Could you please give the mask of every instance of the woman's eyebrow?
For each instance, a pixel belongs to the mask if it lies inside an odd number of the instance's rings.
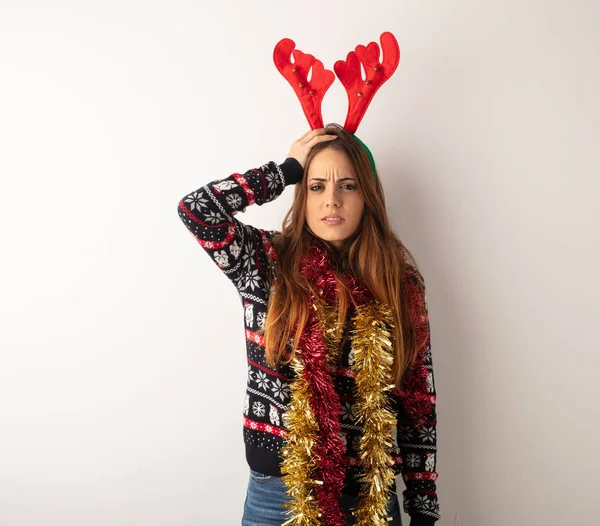
[[[310,181],[314,181],[312,180],[326,182],[327,180],[328,179],[314,177],[310,179]],[[346,181],[348,180],[355,181],[355,179],[351,177],[346,177],[338,180],[339,181]]]

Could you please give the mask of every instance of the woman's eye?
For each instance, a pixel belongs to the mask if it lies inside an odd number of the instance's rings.
[[[349,189],[353,190],[357,187],[355,185],[351,184],[346,184],[341,187],[344,188],[349,187]],[[309,188],[313,191],[315,191],[316,188],[321,188],[322,185],[315,185]]]

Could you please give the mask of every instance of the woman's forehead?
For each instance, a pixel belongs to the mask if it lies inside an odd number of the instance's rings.
[[[340,151],[329,148],[318,152],[312,159],[308,169],[308,173],[309,177],[319,177],[326,178],[343,176],[352,176],[354,173],[352,166],[346,155]]]

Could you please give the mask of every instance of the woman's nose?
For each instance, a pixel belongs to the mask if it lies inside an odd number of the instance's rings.
[[[339,207],[340,205],[340,198],[339,194],[335,191],[330,191],[326,196],[326,205],[330,207]]]

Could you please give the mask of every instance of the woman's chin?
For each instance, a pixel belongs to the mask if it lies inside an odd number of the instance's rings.
[[[343,242],[349,236],[341,235],[341,233],[323,232],[317,232],[314,234],[321,239],[332,244],[338,248],[342,246]]]

